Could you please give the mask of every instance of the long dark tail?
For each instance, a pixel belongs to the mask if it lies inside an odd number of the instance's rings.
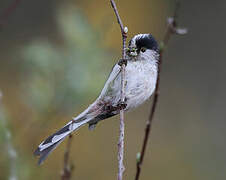
[[[40,156],[38,163],[40,165],[55,148],[71,133],[76,130],[83,125],[87,123],[91,119],[85,119],[85,120],[78,122],[72,120],[61,129],[57,131],[57,132],[50,136],[40,144],[36,150],[35,149],[34,155],[39,156]]]

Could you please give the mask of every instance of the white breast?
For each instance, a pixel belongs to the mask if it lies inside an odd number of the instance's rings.
[[[155,89],[157,77],[157,66],[156,64],[149,61],[133,61],[128,63],[126,67],[126,86],[125,88],[127,109],[131,109],[136,107],[144,103],[144,101],[145,101],[150,98]]]
[[[157,77],[157,66],[156,61],[150,60],[154,58],[147,59],[149,58],[143,59],[139,58],[142,60],[135,61],[133,60],[129,60],[125,69],[126,74],[125,79],[126,84],[125,85],[125,93],[126,103],[127,105],[126,110],[129,110],[138,106],[143,103],[151,96],[155,89]],[[116,64],[113,69],[98,99],[106,103],[110,104],[114,107],[117,106],[120,101],[121,93],[121,77],[120,66]]]

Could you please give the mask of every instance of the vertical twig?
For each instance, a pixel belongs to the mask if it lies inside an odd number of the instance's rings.
[[[64,155],[64,164],[63,171],[61,176],[61,180],[70,180],[71,178],[72,172],[74,168],[73,165],[69,164],[69,158],[71,143],[72,139],[72,135],[70,133],[68,140],[68,141]]]
[[[3,25],[8,17],[12,14],[12,13],[17,7],[21,1],[22,0],[14,0],[12,4],[7,8],[5,10],[0,17],[0,27],[3,26]]]
[[[149,135],[151,131],[152,123],[154,117],[155,109],[156,111],[156,106],[158,101],[159,93],[160,75],[162,63],[162,56],[164,51],[164,47],[168,44],[169,38],[170,40],[171,35],[176,34],[182,35],[187,33],[187,29],[183,28],[177,28],[177,26],[176,19],[179,7],[179,3],[177,2],[174,14],[174,16],[167,19],[167,29],[163,40],[160,45],[160,53],[159,60],[158,73],[156,87],[154,95],[153,104],[152,103],[150,114],[146,124],[145,132],[145,136],[144,136],[142,148],[140,153],[137,154],[137,161],[136,166],[137,168],[136,173],[135,180],[138,180],[140,176],[141,168],[143,161],[147,144],[149,137]]]
[[[121,30],[122,40],[122,61],[123,59],[121,66],[121,103],[124,103],[125,97],[125,75],[126,59],[126,55],[125,51],[126,47],[126,41],[128,29],[127,27],[124,27],[120,17],[115,3],[114,0],[110,0],[110,2],[115,14],[119,25]],[[122,180],[123,178],[123,173],[125,169],[123,164],[124,150],[124,110],[123,108],[120,108],[120,132],[118,144],[118,180]]]

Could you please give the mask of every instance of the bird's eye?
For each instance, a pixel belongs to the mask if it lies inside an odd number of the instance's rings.
[[[142,52],[145,52],[146,50],[145,46],[144,48],[143,46],[141,49]]]

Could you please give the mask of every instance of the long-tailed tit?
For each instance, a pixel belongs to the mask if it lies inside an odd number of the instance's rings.
[[[145,102],[151,96],[155,89],[157,78],[158,67],[159,53],[159,49],[158,45],[156,41],[151,34],[138,34],[133,37],[130,41],[126,53],[127,65],[125,69],[125,111],[135,108]],[[119,114],[120,108],[116,108],[120,105],[121,85],[121,68],[119,64],[116,64],[113,68],[104,86],[104,87],[99,96],[86,110],[76,117],[75,117],[69,122],[61,129],[49,137],[40,144],[34,153],[36,155],[40,156],[39,163],[40,164],[46,159],[50,152],[51,152],[71,133],[76,130],[83,125],[88,124],[90,129],[93,129],[98,122],[113,116]]]

